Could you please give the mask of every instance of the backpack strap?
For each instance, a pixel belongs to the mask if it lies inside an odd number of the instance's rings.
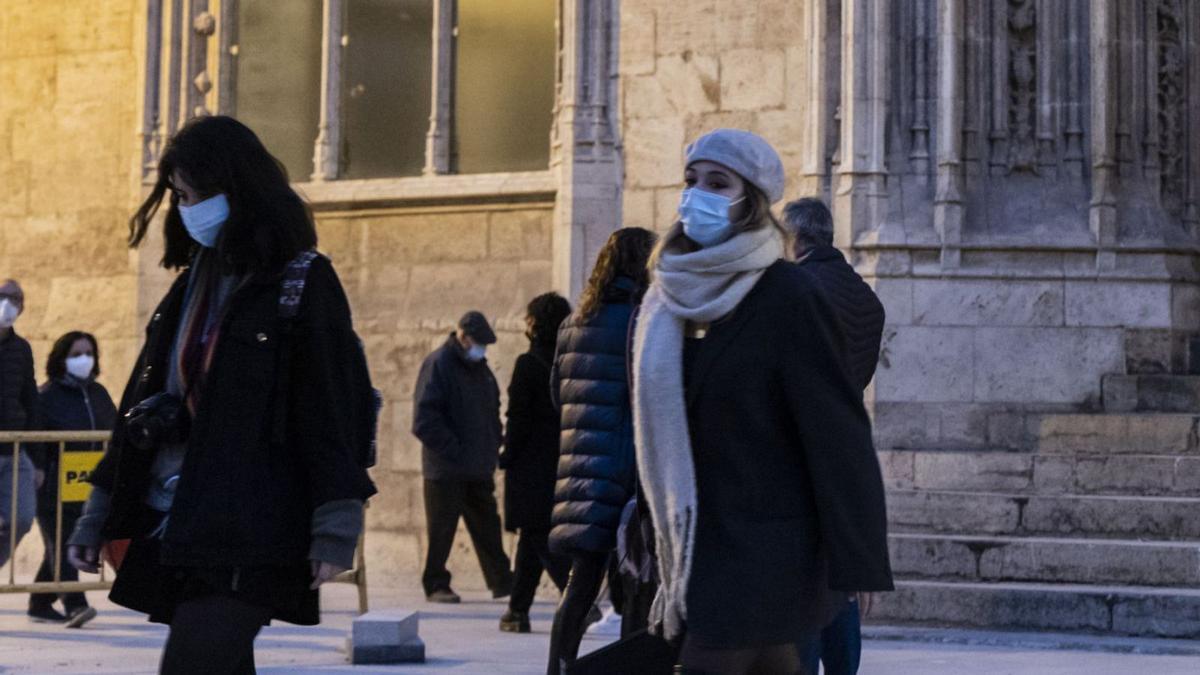
[[[298,314],[308,274],[312,264],[320,255],[314,250],[306,250],[287,264],[281,281],[278,305],[278,314],[281,324],[281,335],[277,382],[272,423],[272,441],[281,446],[286,440],[287,396],[292,356],[290,341],[295,319]]]

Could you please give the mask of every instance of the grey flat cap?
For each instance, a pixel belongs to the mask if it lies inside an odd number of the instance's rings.
[[[685,167],[704,159],[721,164],[733,170],[743,178],[764,192],[772,204],[783,198],[785,187],[784,169],[779,155],[768,142],[759,135],[744,130],[721,128],[703,135],[687,147]]]

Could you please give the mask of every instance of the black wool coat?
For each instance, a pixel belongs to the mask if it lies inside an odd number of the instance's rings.
[[[883,482],[860,389],[843,367],[845,347],[834,312],[814,275],[805,268],[780,260],[769,268],[730,316],[712,324],[703,340],[692,342],[685,360],[685,399],[698,488],[696,539],[687,599],[689,632],[709,644],[732,647],[791,642],[802,632],[820,629],[831,617],[839,591],[879,591],[892,589]]]
[[[337,499],[367,500],[376,490],[350,445],[352,416],[344,403],[354,398],[354,358],[359,348],[352,327],[349,305],[331,262],[321,256],[312,263],[298,313],[286,338],[278,311],[280,274],[256,276],[232,294],[187,442],[187,450],[169,520],[161,542],[162,564],[195,567],[277,566],[307,565],[314,508]],[[108,540],[143,536],[145,523],[144,499],[150,482],[154,451],[141,451],[125,441],[125,413],[138,402],[164,390],[168,360],[177,329],[187,284],[187,273],[182,273],[151,317],[142,351],[121,400],[111,445],[91,480],[112,495],[111,511],[101,534]],[[283,431],[276,433],[275,397],[286,396]],[[284,379],[278,370],[285,361],[291,369]],[[291,358],[280,359],[286,348]]]
[[[814,275],[833,308],[837,323],[845,336],[846,366],[854,383],[862,389],[866,388],[875,373],[879,357],[883,329],[885,322],[885,310],[874,291],[857,273],[839,250],[831,246],[819,246],[809,252],[799,263]]]
[[[559,416],[551,396],[550,386],[551,362],[554,356],[554,344],[532,344],[530,351],[517,357],[508,391],[507,425],[505,432],[505,447],[500,456],[500,467],[505,470],[505,525],[508,530],[549,531],[559,453]]]
[[[551,387],[561,407],[560,456],[550,539],[551,551],[565,555],[577,552],[607,552],[614,549],[622,510],[635,491],[636,472],[627,360],[627,347],[633,311],[633,281],[619,277],[606,292],[598,312],[585,319],[574,313],[560,326]]]
[[[112,430],[116,417],[115,406],[106,388],[95,381],[84,382],[67,377],[45,383],[39,394],[37,405],[38,428],[47,431],[75,431]],[[54,508],[59,482],[54,478],[58,475],[60,447],[56,444],[31,446],[31,459],[37,468],[46,472],[47,478],[39,492],[39,507]],[[66,452],[81,450],[101,450],[102,444],[78,443],[67,443]]]
[[[420,369],[414,395],[413,433],[422,443],[422,459],[424,478],[429,480],[493,481],[502,442],[499,389],[486,359],[476,362],[470,361],[453,333],[442,346],[426,357]]]
[[[23,431],[33,429],[36,423],[37,389],[34,374],[34,365],[32,351],[28,342],[10,329],[7,336],[0,340],[0,430],[9,431]]]

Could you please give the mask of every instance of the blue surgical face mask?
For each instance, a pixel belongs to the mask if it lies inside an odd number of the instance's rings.
[[[189,206],[179,205],[178,207],[183,223],[189,234],[195,241],[207,248],[214,248],[218,240],[221,230],[229,215],[229,204],[225,194],[219,194]]]
[[[474,344],[466,351],[467,358],[471,361],[475,362],[482,361],[485,357],[487,348],[486,350],[486,345]]]
[[[702,247],[709,247],[722,243],[731,237],[732,229],[729,214],[731,207],[744,199],[732,200],[722,195],[695,188],[687,188],[683,192],[678,210],[686,236]]]

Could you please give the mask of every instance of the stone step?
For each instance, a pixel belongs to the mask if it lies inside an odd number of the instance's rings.
[[[893,533],[889,538],[892,568],[895,575],[910,578],[996,582],[1006,581],[1161,586],[1200,588],[1200,541],[1174,542],[1155,542],[1131,540],[1095,540],[1071,538],[985,536]]]
[[[888,519],[893,532],[931,532],[953,534],[1078,536],[1119,539],[1178,540],[1200,539],[1200,497],[1171,497],[1050,495],[926,490],[890,490],[887,497]]]
[[[879,452],[885,483],[890,489],[963,490],[1049,494],[1083,494],[1200,496],[1200,456],[1107,454],[1045,454],[1039,453],[924,450],[885,450]]]
[[[1104,414],[1048,414],[1033,418],[1036,425],[1036,451],[1045,454],[1080,453],[1092,454],[1200,455],[1200,414],[1172,413],[1108,413]]]
[[[1158,412],[1200,412],[1200,376],[1158,374],[1160,375],[1107,375],[1102,378],[1102,399],[1105,412],[1116,412],[1153,411]]]
[[[894,624],[912,623],[921,625],[1078,632],[1165,638],[1200,638],[1200,590],[1181,588],[1157,588],[1138,586],[1102,586],[1005,582],[993,583],[897,580],[895,592],[878,594],[871,615],[871,621]]]

